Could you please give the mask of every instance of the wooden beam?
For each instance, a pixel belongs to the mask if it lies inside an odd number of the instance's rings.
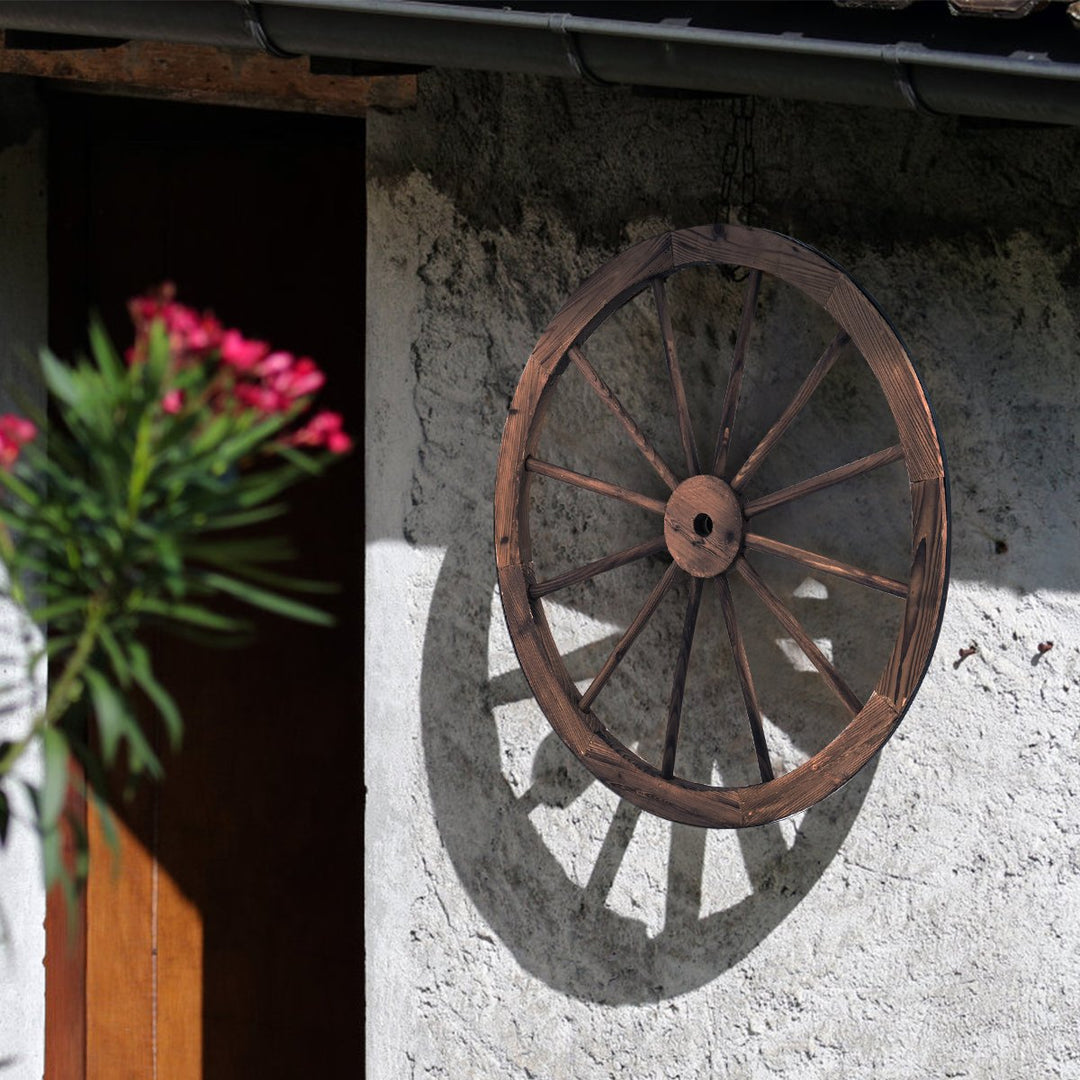
[[[0,43],[0,74],[36,77],[94,93],[156,98],[186,102],[361,117],[368,108],[399,109],[415,105],[417,89],[416,75],[366,76],[311,74],[309,58],[279,59],[262,53],[195,45],[152,42],[134,42],[106,48],[63,50],[32,50],[7,47],[6,40]]]
[[[45,969],[45,1059],[44,1080],[86,1080],[86,936],[87,914],[85,893],[79,895],[72,910],[62,886],[56,883],[48,894],[45,921],[46,942]],[[82,770],[72,761],[62,827],[64,859],[70,873],[75,871],[76,845],[70,822],[75,820],[84,830],[88,821]]]

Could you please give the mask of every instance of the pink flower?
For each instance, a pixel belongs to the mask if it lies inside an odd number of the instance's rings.
[[[271,414],[285,411],[289,406],[289,402],[271,388],[256,384],[242,383],[236,386],[235,393],[237,399],[244,405],[267,414]]]
[[[347,433],[340,431],[330,433],[327,437],[327,447],[330,452],[339,455],[347,453],[353,448],[353,441]]]
[[[265,355],[244,373],[257,377],[257,381],[242,381],[236,385],[235,396],[243,404],[266,413],[288,412],[299,400],[316,392],[325,383],[325,376],[310,358],[296,359],[290,352],[276,351]]]
[[[199,314],[192,309],[174,303],[165,305],[160,314],[170,335],[170,343],[174,351],[180,354],[205,353],[219,346],[222,340],[223,332],[221,325],[210,313]]]
[[[178,389],[174,389],[167,392],[162,399],[161,405],[164,412],[170,415],[175,415],[179,413],[183,407],[184,401],[184,396],[182,391]]]
[[[292,354],[284,351],[276,351],[266,356],[256,365],[255,370],[256,374],[265,379],[276,377],[288,372],[294,366],[295,360]]]
[[[0,468],[9,469],[15,464],[23,446],[33,440],[37,434],[37,428],[31,421],[13,414],[0,415]]]
[[[306,426],[293,433],[286,441],[288,445],[317,447],[324,446],[333,454],[343,454],[352,449],[353,442],[350,436],[342,430],[343,417],[337,412],[324,411],[315,415]]]
[[[316,392],[325,383],[325,376],[310,358],[295,359],[291,353],[280,351],[270,354],[256,366],[255,373],[263,379],[263,383],[289,402]]]
[[[294,399],[311,395],[321,388],[325,382],[325,375],[310,358],[300,358],[288,373],[288,380],[278,388],[281,392]]]
[[[158,321],[163,323],[169,338],[170,347],[177,361],[200,357],[220,346],[224,329],[210,312],[201,313],[175,302],[176,287],[170,282],[166,282],[157,289],[143,296],[129,300],[128,308],[136,330],[136,343],[134,349],[125,354],[129,363],[140,362],[146,359],[146,339],[151,325]]]
[[[269,347],[265,342],[245,339],[237,330],[226,330],[220,342],[220,350],[222,361],[240,371],[248,371],[253,369],[268,355]]]

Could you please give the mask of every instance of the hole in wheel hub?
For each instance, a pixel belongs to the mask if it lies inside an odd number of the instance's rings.
[[[695,577],[707,578],[721,574],[729,568],[741,548],[743,533],[743,518],[741,504],[728,484],[713,475],[699,475],[690,478],[678,486],[669,498],[665,512],[665,539],[669,552],[680,567]]]

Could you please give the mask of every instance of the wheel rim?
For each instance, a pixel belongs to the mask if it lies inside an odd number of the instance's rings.
[[[496,556],[503,607],[518,658],[541,708],[564,742],[597,778],[641,808],[672,820],[711,828],[760,825],[804,810],[840,787],[878,751],[901,720],[928,666],[941,620],[947,583],[948,517],[944,459],[929,403],[905,349],[873,302],[836,265],[804,245],[775,233],[729,225],[675,231],[637,244],[601,268],[570,297],[533,349],[513,400],[500,451],[495,498]],[[753,530],[756,515],[903,459],[913,508],[909,581],[895,580],[766,538]],[[882,391],[900,437],[897,444],[758,499],[748,500],[740,493],[804,406],[848,340],[861,353]],[[808,760],[781,776],[773,776],[756,693],[727,582],[737,574],[796,642],[850,715],[847,727]],[[904,599],[900,629],[887,664],[867,700],[861,701],[751,564],[748,556],[761,550]],[[759,764],[761,783],[735,787],[712,787],[678,777],[674,770],[689,653],[704,589],[717,590]],[[833,317],[839,332],[806,378],[796,397],[742,463],[728,460],[760,280],[766,274],[794,286]],[[712,454],[699,461],[665,298],[665,280],[689,266],[746,266],[746,294]],[[687,475],[680,480],[591,365],[584,349],[590,336],[611,314],[639,292],[651,288],[655,296]],[[532,566],[528,490],[536,474],[640,506],[664,518],[664,537],[634,545],[546,581],[536,582]],[[675,662],[662,761],[648,762],[618,740],[591,710],[598,696],[680,573],[690,578],[682,644]],[[545,595],[650,554],[667,551],[671,563],[589,687],[581,693],[567,674],[544,613]],[[664,501],[538,459],[535,454],[551,392],[569,364],[579,369],[669,491]]]

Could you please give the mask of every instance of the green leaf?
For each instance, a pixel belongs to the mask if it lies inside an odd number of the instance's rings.
[[[158,388],[165,377],[172,360],[172,352],[168,332],[162,319],[158,318],[151,323],[148,338],[148,358],[144,366],[151,383],[150,389],[152,396],[156,397]]]
[[[233,564],[232,570],[236,574],[276,590],[280,590],[323,595],[335,595],[341,592],[340,583],[306,579],[277,573],[258,566],[245,563]]]
[[[103,649],[108,657],[114,673],[121,686],[126,689],[130,684],[133,674],[126,658],[113,632],[107,623],[102,623],[99,634]]]
[[[335,621],[332,615],[311,606],[231,577],[215,573],[207,573],[200,577],[206,585],[234,596],[256,607],[293,619],[317,625],[332,626]]]
[[[283,414],[270,417],[257,423],[248,431],[231,437],[221,444],[215,456],[220,460],[230,465],[252,451],[261,443],[280,430],[291,421],[291,417]]]
[[[0,789],[0,848],[6,844],[10,818],[10,810],[6,794]]]
[[[294,466],[312,476],[319,476],[325,469],[329,459],[323,458],[314,458],[309,454],[289,446],[279,444],[274,448],[277,454]]]
[[[87,668],[85,672],[85,680],[90,689],[98,726],[103,761],[107,768],[114,764],[121,740],[130,721],[122,698],[103,676],[93,669]]]
[[[44,646],[30,655],[27,664],[27,674],[31,679],[34,675],[38,666],[44,659],[54,656],[68,649],[78,641],[79,634],[70,634],[48,639]]]
[[[69,903],[74,902],[76,892],[87,880],[89,869],[89,836],[85,825],[79,816],[69,811],[64,816],[72,835],[74,854],[74,879],[71,883],[71,888],[68,894]]]
[[[225,632],[238,632],[248,629],[248,624],[243,621],[223,616],[197,605],[169,602],[147,597],[132,603],[132,611],[156,616],[204,628]]]
[[[31,609],[30,614],[35,623],[44,624],[60,616],[84,610],[88,599],[84,596],[74,596],[42,607]]]
[[[91,351],[103,375],[111,382],[118,382],[125,376],[125,368],[109,337],[99,316],[95,313],[91,319],[88,332]]]
[[[20,479],[10,470],[0,470],[0,480],[9,490],[14,495],[24,503],[31,507],[39,506],[41,501],[39,494]]]
[[[229,433],[235,422],[233,417],[227,413],[222,413],[217,416],[207,425],[193,442],[191,446],[191,452],[197,457],[215,448]]]
[[[288,504],[278,503],[246,511],[212,517],[200,525],[201,531],[206,532],[225,530],[244,527],[260,523],[279,517],[288,512]]]
[[[112,856],[112,868],[114,880],[119,871],[120,840],[115,817],[111,808],[101,796],[96,788],[88,785],[88,795],[94,807],[104,838]]]
[[[175,751],[180,747],[183,731],[183,721],[174,699],[156,678],[152,671],[149,652],[141,643],[133,641],[127,646],[131,673],[135,681],[152,701],[162,718],[169,738],[171,748]]]
[[[59,828],[55,824],[42,833],[42,849],[45,891],[50,891],[55,884],[63,879],[64,875],[63,866],[61,840]]]
[[[163,772],[160,761],[133,716],[125,698],[107,678],[95,669],[88,667],[85,671],[85,676],[98,722],[102,747],[102,755],[106,765],[111,765],[115,759],[121,739],[126,739],[128,746],[128,761],[131,771],[136,774],[146,771],[155,778],[159,778]]]
[[[295,557],[295,549],[287,538],[280,536],[253,536],[216,540],[196,540],[185,545],[185,554],[190,558],[199,559],[227,567],[238,562],[276,562],[287,561]]]
[[[237,504],[244,509],[256,507],[277,496],[297,483],[304,476],[293,467],[289,466],[277,469],[270,473],[253,476],[240,486],[237,498]]]
[[[60,361],[48,349],[43,349],[40,354],[40,358],[43,375],[48,388],[59,399],[74,408],[79,408],[82,396],[76,374],[65,364]]]
[[[168,533],[157,533],[154,539],[154,548],[158,564],[166,571],[167,575],[178,575],[182,569],[182,557],[175,537]]]
[[[54,727],[46,727],[42,732],[45,772],[43,785],[40,792],[38,807],[40,827],[47,832],[55,829],[63,809],[68,785],[69,771],[68,765],[69,757],[68,743],[64,735]]]

